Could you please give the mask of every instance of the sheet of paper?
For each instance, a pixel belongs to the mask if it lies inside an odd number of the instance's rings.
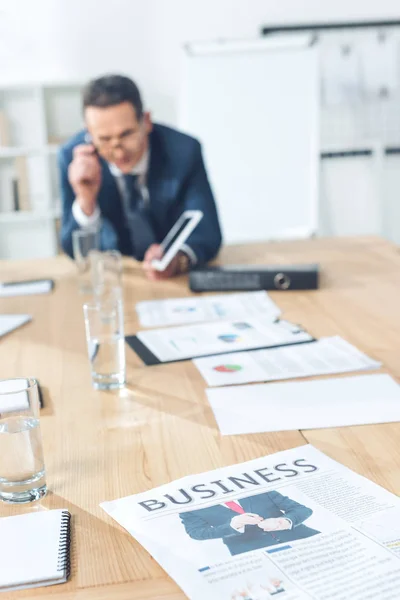
[[[31,320],[32,317],[30,315],[22,314],[4,314],[0,316],[0,337],[16,329]]]
[[[213,323],[151,330],[138,332],[137,337],[161,362],[190,359],[196,357],[259,348],[289,344],[293,344],[312,340],[312,336],[297,326],[285,321],[279,321],[275,323],[267,322],[254,319],[248,319],[241,321],[220,321]]]
[[[334,336],[307,344],[237,353],[196,359],[193,361],[209,386],[219,386],[305,377],[324,374],[341,373],[378,368],[382,365],[365,355],[356,348],[338,336]]]
[[[9,297],[27,295],[31,295],[46,294],[50,292],[52,288],[52,282],[49,280],[41,280],[43,281],[27,282],[20,282],[13,284],[9,284],[7,285],[0,283],[0,297]]]
[[[400,387],[389,375],[377,374],[323,380],[270,384],[248,385],[236,387],[208,389],[207,395],[222,435],[229,435],[290,430],[297,430],[400,421]]]
[[[273,321],[279,317],[281,312],[265,291],[215,295],[211,296],[180,298],[174,298],[163,300],[144,301],[137,304],[136,308],[140,323],[144,327],[158,327],[208,321],[248,318],[261,318]]]

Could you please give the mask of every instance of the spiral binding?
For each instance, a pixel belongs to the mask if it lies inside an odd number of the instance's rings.
[[[71,567],[70,557],[71,535],[71,514],[67,511],[63,511],[61,519],[60,542],[58,557],[57,570],[65,573],[66,579],[68,579],[70,575]]]

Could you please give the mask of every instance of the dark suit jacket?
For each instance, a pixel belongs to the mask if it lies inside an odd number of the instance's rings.
[[[230,527],[231,519],[239,514],[222,505],[218,505],[186,512],[179,514],[188,536],[196,540],[204,540],[222,538],[232,555],[312,536],[321,533],[302,524],[308,518],[312,515],[312,510],[275,491],[271,491],[249,497],[240,499],[240,504],[246,512],[257,514],[265,519],[272,518],[287,517],[292,523],[292,529],[272,532],[265,532],[256,525],[247,525],[243,534]]]
[[[199,264],[203,264],[216,256],[221,244],[221,232],[215,203],[206,173],[199,142],[193,138],[175,130],[161,125],[155,124],[150,136],[150,162],[147,183],[150,199],[150,216],[155,236],[154,242],[161,242],[183,211],[188,210],[201,210],[204,214],[202,220],[186,242],[196,254]],[[102,250],[117,249],[127,255],[132,255],[132,246],[125,222],[120,196],[116,182],[106,162],[101,158],[102,174],[102,183],[98,198],[98,203],[102,214],[101,241]],[[72,257],[72,232],[79,227],[72,214],[72,206],[74,199],[74,193],[68,179],[68,167],[72,159],[74,147],[85,142],[85,130],[75,136],[61,148],[59,155],[59,165],[61,178],[62,214],[61,240],[63,249]]]

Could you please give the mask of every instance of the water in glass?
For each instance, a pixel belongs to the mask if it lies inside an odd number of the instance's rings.
[[[91,368],[93,385],[98,389],[109,389],[122,387],[125,381],[125,351],[124,340],[119,334],[108,336],[102,336],[95,338],[90,338],[88,342],[91,359]]]
[[[38,499],[44,496],[46,492],[45,469],[40,430],[39,419],[29,416],[10,416],[0,420],[0,500],[14,502],[27,502]]]

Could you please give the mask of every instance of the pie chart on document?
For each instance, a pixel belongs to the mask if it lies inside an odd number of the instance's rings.
[[[232,373],[240,371],[243,367],[239,365],[235,364],[227,364],[223,365],[219,365],[214,367],[214,370],[221,373]]]

